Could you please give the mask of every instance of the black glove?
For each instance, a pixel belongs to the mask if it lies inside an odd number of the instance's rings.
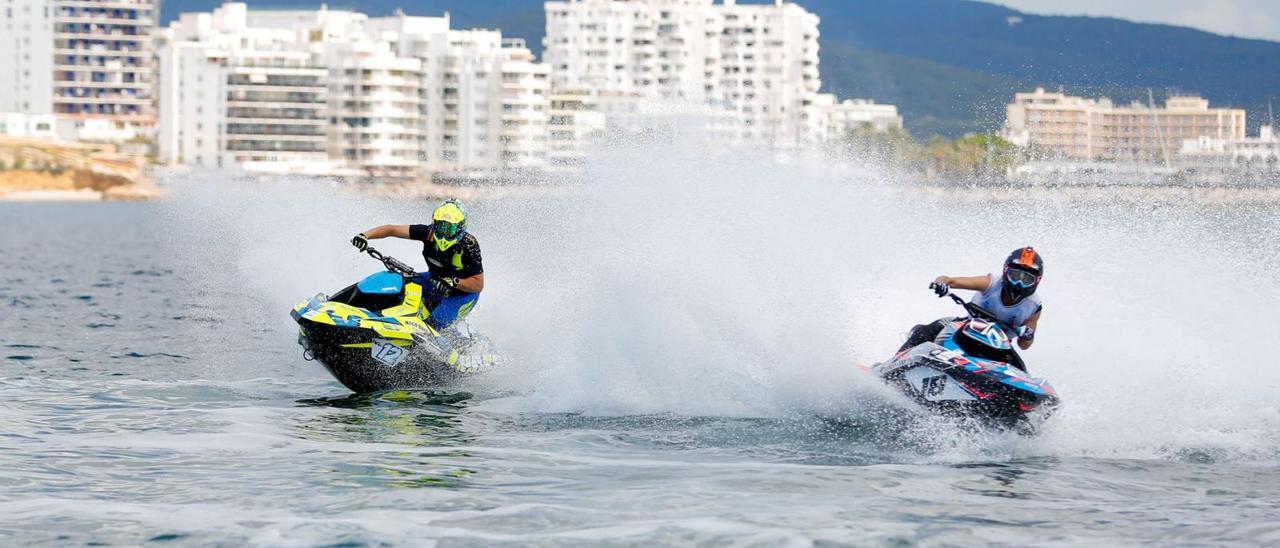
[[[443,294],[450,294],[456,287],[459,280],[455,277],[434,277],[432,278],[436,291]]]
[[[351,243],[354,246],[360,251],[363,252],[368,249],[369,243],[366,235],[362,233],[358,233],[355,237],[352,238]]]
[[[949,284],[943,283],[934,282],[930,284],[929,288],[934,291],[939,298],[947,296],[950,292],[950,288]]]

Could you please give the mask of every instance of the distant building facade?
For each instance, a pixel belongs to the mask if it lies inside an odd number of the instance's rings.
[[[1211,108],[1208,101],[1198,97],[1171,97],[1162,108],[1139,104],[1117,106],[1107,99],[1089,99],[1050,92],[1041,88],[1031,93],[1018,93],[1007,109],[1005,137],[1012,142],[1058,154],[1066,159],[1088,161],[1097,160],[1168,164],[1181,148],[1184,140],[1204,137],[1215,139],[1244,139],[1245,113],[1244,109]]]
[[[334,171],[329,152],[330,122],[329,112],[330,70],[324,63],[323,49],[310,40],[322,38],[325,25],[350,24],[356,15],[350,12],[276,12],[265,18],[254,17],[244,4],[228,3],[210,13],[185,13],[165,31],[159,54],[161,75],[158,87],[160,120],[157,136],[161,162],[211,167],[241,167],[255,171],[283,173],[325,173]]]
[[[56,129],[56,118],[50,114],[26,114],[15,112],[0,112],[0,135],[10,137],[43,139],[47,140],[57,138]]]
[[[52,5],[48,0],[9,0],[0,11],[0,74],[5,77],[0,83],[0,113],[40,115],[53,113],[53,35],[54,29]]]
[[[159,7],[154,0],[50,0],[44,4],[52,6],[53,38],[52,105],[54,113],[72,128],[61,132],[85,140],[120,141],[151,138],[155,123],[153,86],[155,81],[153,37]]]
[[[1272,126],[1261,126],[1258,137],[1235,139],[1222,139],[1203,137],[1184,141],[1175,161],[1176,166],[1185,170],[1203,173],[1218,173],[1232,175],[1254,175],[1265,174],[1275,178],[1280,178],[1280,138],[1276,135]]]
[[[185,14],[169,28],[160,54],[166,75],[161,86],[161,160],[171,163],[224,167],[238,166],[262,172],[326,173],[400,179],[429,175],[493,177],[516,171],[541,169],[546,163],[546,126],[549,115],[548,72],[519,40],[505,40],[498,31],[449,29],[449,17],[411,17],[400,14],[382,19],[342,10],[255,11],[240,3],[228,3],[210,13]]]
[[[585,163],[587,147],[604,132],[607,126],[606,117],[595,100],[583,92],[567,92],[550,95],[550,101],[547,137],[547,154],[549,167],[554,170],[572,170],[580,167]]]
[[[732,0],[717,5],[711,0],[562,0],[546,2],[545,63],[550,67],[552,88],[555,93],[584,93],[608,97],[627,96],[704,104],[733,113],[737,120],[736,137],[786,148],[811,144],[820,137],[822,125],[815,107],[820,84],[818,65],[819,18],[794,3],[777,0],[769,4],[738,4]]]
[[[903,119],[895,105],[880,104],[864,99],[847,99],[841,102],[832,94],[820,94],[815,103],[823,140],[830,142],[840,141],[845,138],[852,132],[864,129],[876,132],[883,132],[903,128]]]
[[[587,91],[608,95],[629,95],[700,102],[718,97],[721,55],[719,39],[723,29],[723,19],[709,0],[625,1],[603,0],[546,1],[546,35],[544,39],[544,61],[551,67],[552,87],[557,90]]]

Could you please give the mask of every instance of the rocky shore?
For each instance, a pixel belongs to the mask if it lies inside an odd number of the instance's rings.
[[[0,137],[0,201],[142,201],[158,199],[163,194],[146,174],[146,158],[138,155],[122,154],[112,145],[97,144],[63,143],[51,141]]]

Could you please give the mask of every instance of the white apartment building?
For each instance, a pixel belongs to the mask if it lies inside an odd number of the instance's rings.
[[[802,145],[816,140],[821,124],[812,108],[820,86],[818,67],[818,17],[795,4],[778,0],[771,4],[737,4],[732,0],[717,5],[711,0],[563,0],[546,2],[547,29],[544,60],[552,72],[552,88],[557,92],[583,92],[605,96],[631,95],[651,99],[667,99],[712,104],[734,113],[739,120],[738,137],[784,147]]]
[[[549,69],[537,61],[522,39],[504,39],[502,43],[502,51],[496,67],[500,75],[497,94],[501,104],[500,126],[498,147],[501,165],[507,170],[528,171],[546,167],[547,155],[547,126],[550,114],[550,94]]]
[[[155,0],[49,0],[43,4],[54,8],[52,94],[53,112],[72,126],[70,132],[80,139],[118,141],[151,137],[155,122],[153,103],[154,68],[153,30],[156,26],[157,6]]]
[[[1210,108],[1208,101],[1198,97],[1175,97],[1168,99],[1163,108],[1137,103],[1118,107],[1108,99],[1090,99],[1048,92],[1041,88],[1033,92],[1016,94],[1014,102],[1008,105],[1005,135],[1013,143],[1053,152],[1071,160],[1100,160],[1168,164],[1178,152],[1185,140],[1206,137],[1216,139],[1243,139],[1245,131],[1245,113],[1244,109]]]
[[[228,3],[210,13],[185,14],[167,29],[159,52],[161,79],[159,85],[160,121],[157,134],[160,156],[163,162],[212,167],[241,167],[255,171],[286,173],[327,173],[335,170],[329,154],[328,69],[322,63],[322,51],[308,40],[329,22],[348,22],[355,16],[350,12],[274,12],[266,18],[255,17],[242,3]],[[310,24],[295,24],[297,17],[309,17]]]
[[[161,86],[161,153],[166,162],[241,167],[263,171],[298,173],[322,172],[402,179],[428,174],[487,178],[545,166],[548,72],[519,40],[504,40],[498,31],[449,29],[449,17],[367,17],[360,13],[323,9],[306,11],[251,11],[243,3],[228,3],[211,13],[185,14],[170,27],[161,56],[167,77]]]
[[[369,26],[374,36],[387,43],[402,57],[418,59],[422,62],[421,108],[422,124],[427,137],[420,152],[424,170],[454,178],[476,178],[497,177],[544,168],[546,164],[546,127],[548,116],[548,70],[535,59],[521,39],[506,39],[496,30],[450,30],[448,18],[398,16],[370,19]]]
[[[594,140],[603,134],[607,124],[605,114],[601,112],[593,98],[582,92],[568,92],[550,95],[550,100],[546,147],[547,163],[551,169],[561,171],[570,171],[584,165],[587,150]]]
[[[596,93],[615,95],[635,94],[640,96],[701,102],[717,98],[715,91],[718,84],[722,19],[712,0],[643,0],[635,2],[607,0],[566,0],[546,2],[547,33],[544,39],[544,61],[552,68],[552,88],[560,90],[589,90]]]
[[[903,119],[894,105],[878,104],[873,101],[864,99],[847,99],[841,102],[833,94],[819,94],[815,104],[823,141],[834,142],[842,140],[851,132],[864,128],[877,132],[881,132],[903,128]]]
[[[421,154],[426,141],[426,130],[423,126],[421,109],[422,63],[419,59],[399,57],[385,43],[362,41],[330,48],[328,55],[330,95],[328,110],[331,120],[329,151],[331,157],[343,161],[346,166],[365,172],[369,176],[382,178],[413,177],[422,165]]]
[[[732,0],[725,0],[721,60],[720,95],[729,107],[739,113],[743,121],[745,138],[768,142],[780,147],[797,147],[815,142],[820,131],[820,122],[812,107],[820,88],[818,46],[819,18],[796,4],[777,0],[772,4],[737,4]]]
[[[53,33],[52,4],[47,0],[6,0],[0,13],[0,75],[6,76],[0,83],[0,113],[29,114],[37,115],[53,113]]]

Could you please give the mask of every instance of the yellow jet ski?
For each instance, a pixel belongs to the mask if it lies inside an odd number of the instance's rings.
[[[368,247],[366,253],[383,264],[386,270],[374,274],[329,296],[319,294],[296,305],[290,314],[300,326],[299,343],[304,349],[304,358],[319,361],[337,380],[356,393],[439,387],[463,376],[474,374],[492,367],[497,358],[490,352],[485,352],[487,341],[472,335],[464,324],[456,324],[444,330],[438,330],[427,323],[430,313],[423,302],[423,287],[414,281],[417,273],[405,264]]]

